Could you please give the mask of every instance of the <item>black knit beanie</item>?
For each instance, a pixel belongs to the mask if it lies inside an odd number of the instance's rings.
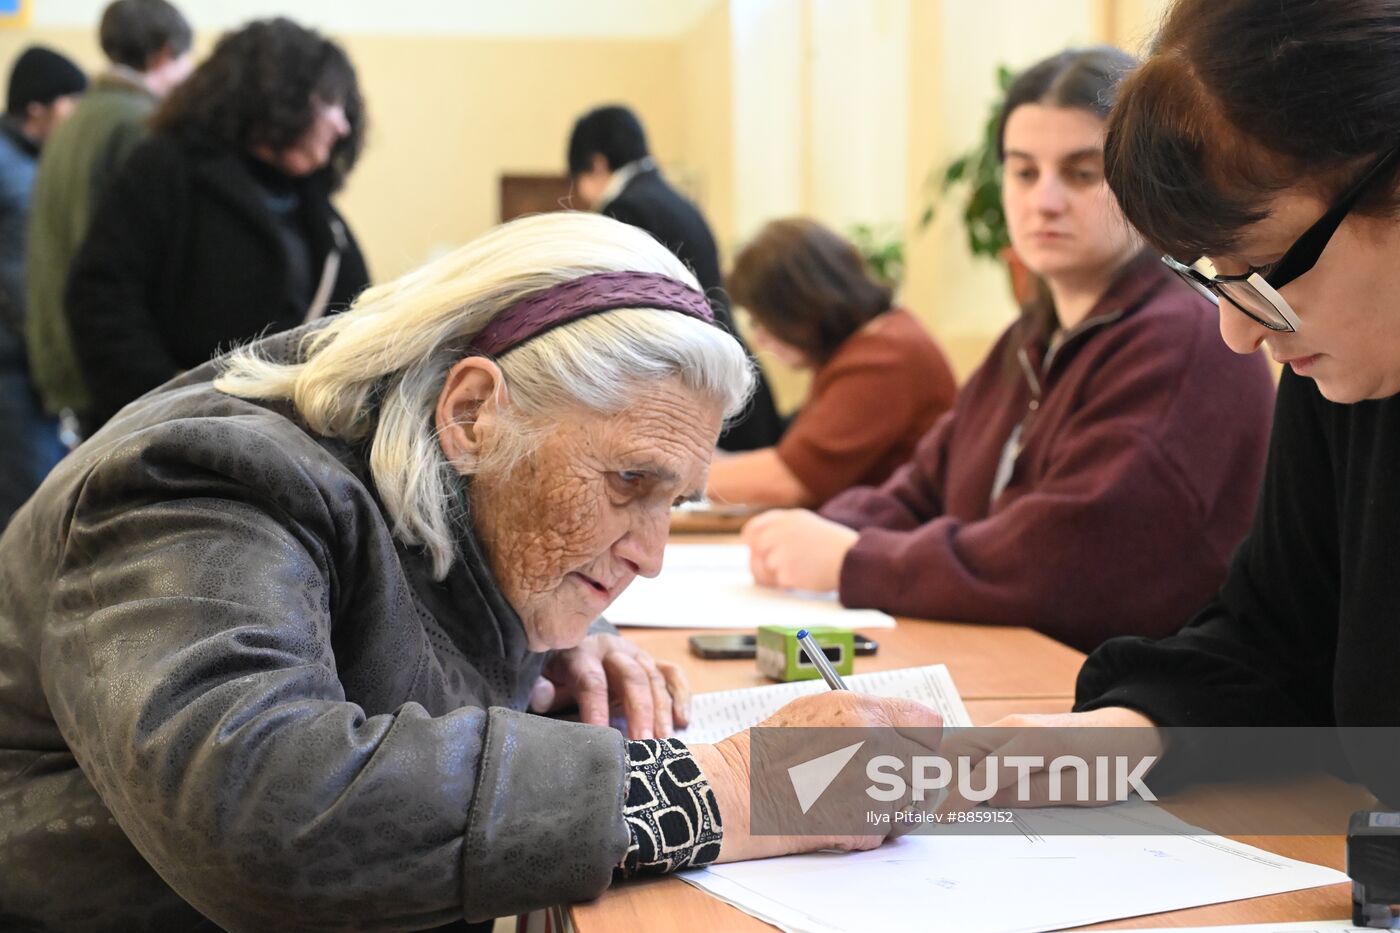
[[[82,92],[88,83],[84,74],[68,57],[43,47],[33,46],[24,51],[15,62],[10,74],[7,99],[7,113],[23,117],[30,103],[50,104],[58,97]]]

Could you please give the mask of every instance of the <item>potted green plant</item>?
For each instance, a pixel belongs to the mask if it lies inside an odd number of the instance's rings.
[[[876,280],[896,290],[903,280],[905,264],[904,243],[897,230],[888,224],[879,226],[862,223],[851,226],[848,231],[849,237],[863,258],[870,273]]]
[[[924,230],[932,222],[939,204],[958,191],[963,192],[961,214],[971,254],[1006,263],[1009,270],[1013,292],[1018,302],[1024,304],[1034,299],[1039,289],[1037,278],[1020,260],[1012,248],[1002,205],[1001,188],[1002,167],[997,155],[997,138],[1003,102],[1015,74],[1005,66],[999,65],[997,71],[998,94],[986,119],[981,137],[977,144],[942,167],[931,171],[925,183],[926,204],[918,225]]]

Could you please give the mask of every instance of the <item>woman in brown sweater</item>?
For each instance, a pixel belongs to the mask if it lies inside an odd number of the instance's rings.
[[[953,404],[957,387],[944,353],[909,311],[893,307],[891,288],[871,279],[860,254],[851,243],[815,221],[798,218],[770,222],[738,256],[728,284],[732,299],[749,310],[755,326],[755,343],[794,368],[814,370],[813,385],[804,406],[776,446],[739,454],[718,455],[711,468],[707,492],[712,501],[786,507],[817,507],[851,486],[881,483],[912,455],[918,440]]]

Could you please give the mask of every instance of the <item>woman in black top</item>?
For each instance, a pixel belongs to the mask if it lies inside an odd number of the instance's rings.
[[[153,135],[135,150],[103,198],[70,274],[66,303],[77,353],[94,393],[93,429],[136,397],[235,344],[344,308],[369,282],[365,263],[346,224],[329,201],[354,165],[363,143],[364,111],[353,66],[340,46],[284,18],[254,22],[223,37],[200,69],[170,95],[152,121]]]
[[[1280,4],[1273,0],[1180,0],[1169,11],[1151,57],[1126,81],[1109,122],[1106,150],[1107,177],[1130,221],[1167,256],[1163,261],[1219,304],[1224,341],[1240,354],[1264,349],[1284,366],[1264,484],[1251,529],[1216,600],[1173,637],[1112,639],[1090,656],[1078,679],[1075,713],[1058,717],[1017,717],[1001,725],[1312,726],[1400,726],[1400,703],[1391,679],[1400,666],[1400,486],[1394,481],[1400,454],[1400,229],[1395,214],[1400,191],[1400,1],[1334,0],[1324,4]],[[1351,768],[1381,799],[1398,800],[1396,775],[1352,756]],[[1162,762],[1176,777],[1204,778],[1205,770],[1179,768],[1186,757],[1170,744]],[[1161,730],[1143,731],[1139,751],[1162,753]]]

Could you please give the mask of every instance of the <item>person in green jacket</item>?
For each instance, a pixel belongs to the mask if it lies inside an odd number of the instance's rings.
[[[63,301],[68,271],[107,183],[145,133],[145,124],[160,100],[192,71],[192,29],[182,13],[165,0],[116,0],[105,9],[99,29],[102,48],[110,63],[108,69],[96,78],[75,111],[46,144],[34,187],[28,239],[26,339],[32,376],[47,413],[57,416],[72,414],[80,431],[91,399],[75,357]]]

